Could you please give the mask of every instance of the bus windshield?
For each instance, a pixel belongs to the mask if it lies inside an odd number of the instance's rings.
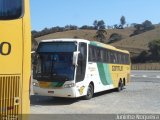
[[[8,19],[15,19],[21,17],[22,13],[22,0],[0,0],[0,18],[1,20]]]
[[[73,52],[76,51],[76,43],[72,42],[73,43],[55,42],[53,43],[41,43],[38,48],[37,53],[36,71],[36,79],[40,81],[57,81],[61,80],[62,81],[66,81],[73,80],[74,78],[74,67],[72,59],[73,57]]]

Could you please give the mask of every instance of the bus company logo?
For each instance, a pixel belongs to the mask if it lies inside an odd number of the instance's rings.
[[[123,66],[112,66],[112,71],[123,71]]]
[[[10,54],[11,52],[11,44],[7,42],[1,42],[0,45],[0,55],[6,56]]]
[[[82,95],[84,91],[85,86],[81,86],[83,87],[80,87],[79,91],[80,95]]]

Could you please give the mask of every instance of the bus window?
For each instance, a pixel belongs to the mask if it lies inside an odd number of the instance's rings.
[[[118,64],[118,57],[116,51],[114,54],[115,63]]]
[[[104,50],[102,49],[100,49],[100,54],[101,62],[104,62]]]
[[[108,52],[107,57],[107,62],[110,63],[111,63],[111,54],[109,53],[111,53],[108,49],[108,51],[107,54]]]
[[[127,63],[127,64],[131,64],[130,63],[129,55],[126,55]]]
[[[97,56],[97,62],[101,62],[101,52],[100,48],[97,48],[97,52],[96,50]]]
[[[79,49],[80,53],[78,57],[78,65],[76,75],[76,82],[79,82],[84,80],[86,69],[86,65],[87,51],[87,44],[85,43],[80,43],[79,45]]]
[[[115,60],[113,52],[111,50],[110,55],[110,61],[111,63],[115,63]]]
[[[119,64],[122,64],[122,60],[121,55],[122,54],[118,53],[118,58]]]
[[[88,60],[91,61],[92,61],[92,49],[90,45],[89,48],[89,56]]]
[[[125,64],[125,55],[123,53],[122,58],[123,64]]]
[[[103,48],[101,54],[102,52],[102,60],[104,61],[101,61],[106,63],[106,50],[104,49]]]
[[[96,62],[97,58],[96,55],[97,57],[96,48],[97,47],[91,46],[91,47],[91,60],[92,62]]]
[[[16,19],[22,16],[22,0],[0,0],[0,18],[1,20],[8,19]]]

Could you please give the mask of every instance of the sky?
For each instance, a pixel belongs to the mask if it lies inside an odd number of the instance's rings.
[[[80,27],[83,25],[93,25],[94,20],[102,20],[106,23],[106,27],[108,25],[120,24],[120,18],[122,15],[125,16],[127,24],[136,23],[141,23],[146,20],[150,20],[151,22],[155,24],[160,23],[160,0],[30,0],[31,10],[31,20],[32,30],[41,30],[47,27],[48,28],[58,26],[63,27],[67,25],[78,25],[76,26]]]

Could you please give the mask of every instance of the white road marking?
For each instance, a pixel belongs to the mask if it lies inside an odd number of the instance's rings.
[[[160,76],[157,76],[157,78],[160,78]]]
[[[148,77],[146,75],[142,75],[142,77]]]

